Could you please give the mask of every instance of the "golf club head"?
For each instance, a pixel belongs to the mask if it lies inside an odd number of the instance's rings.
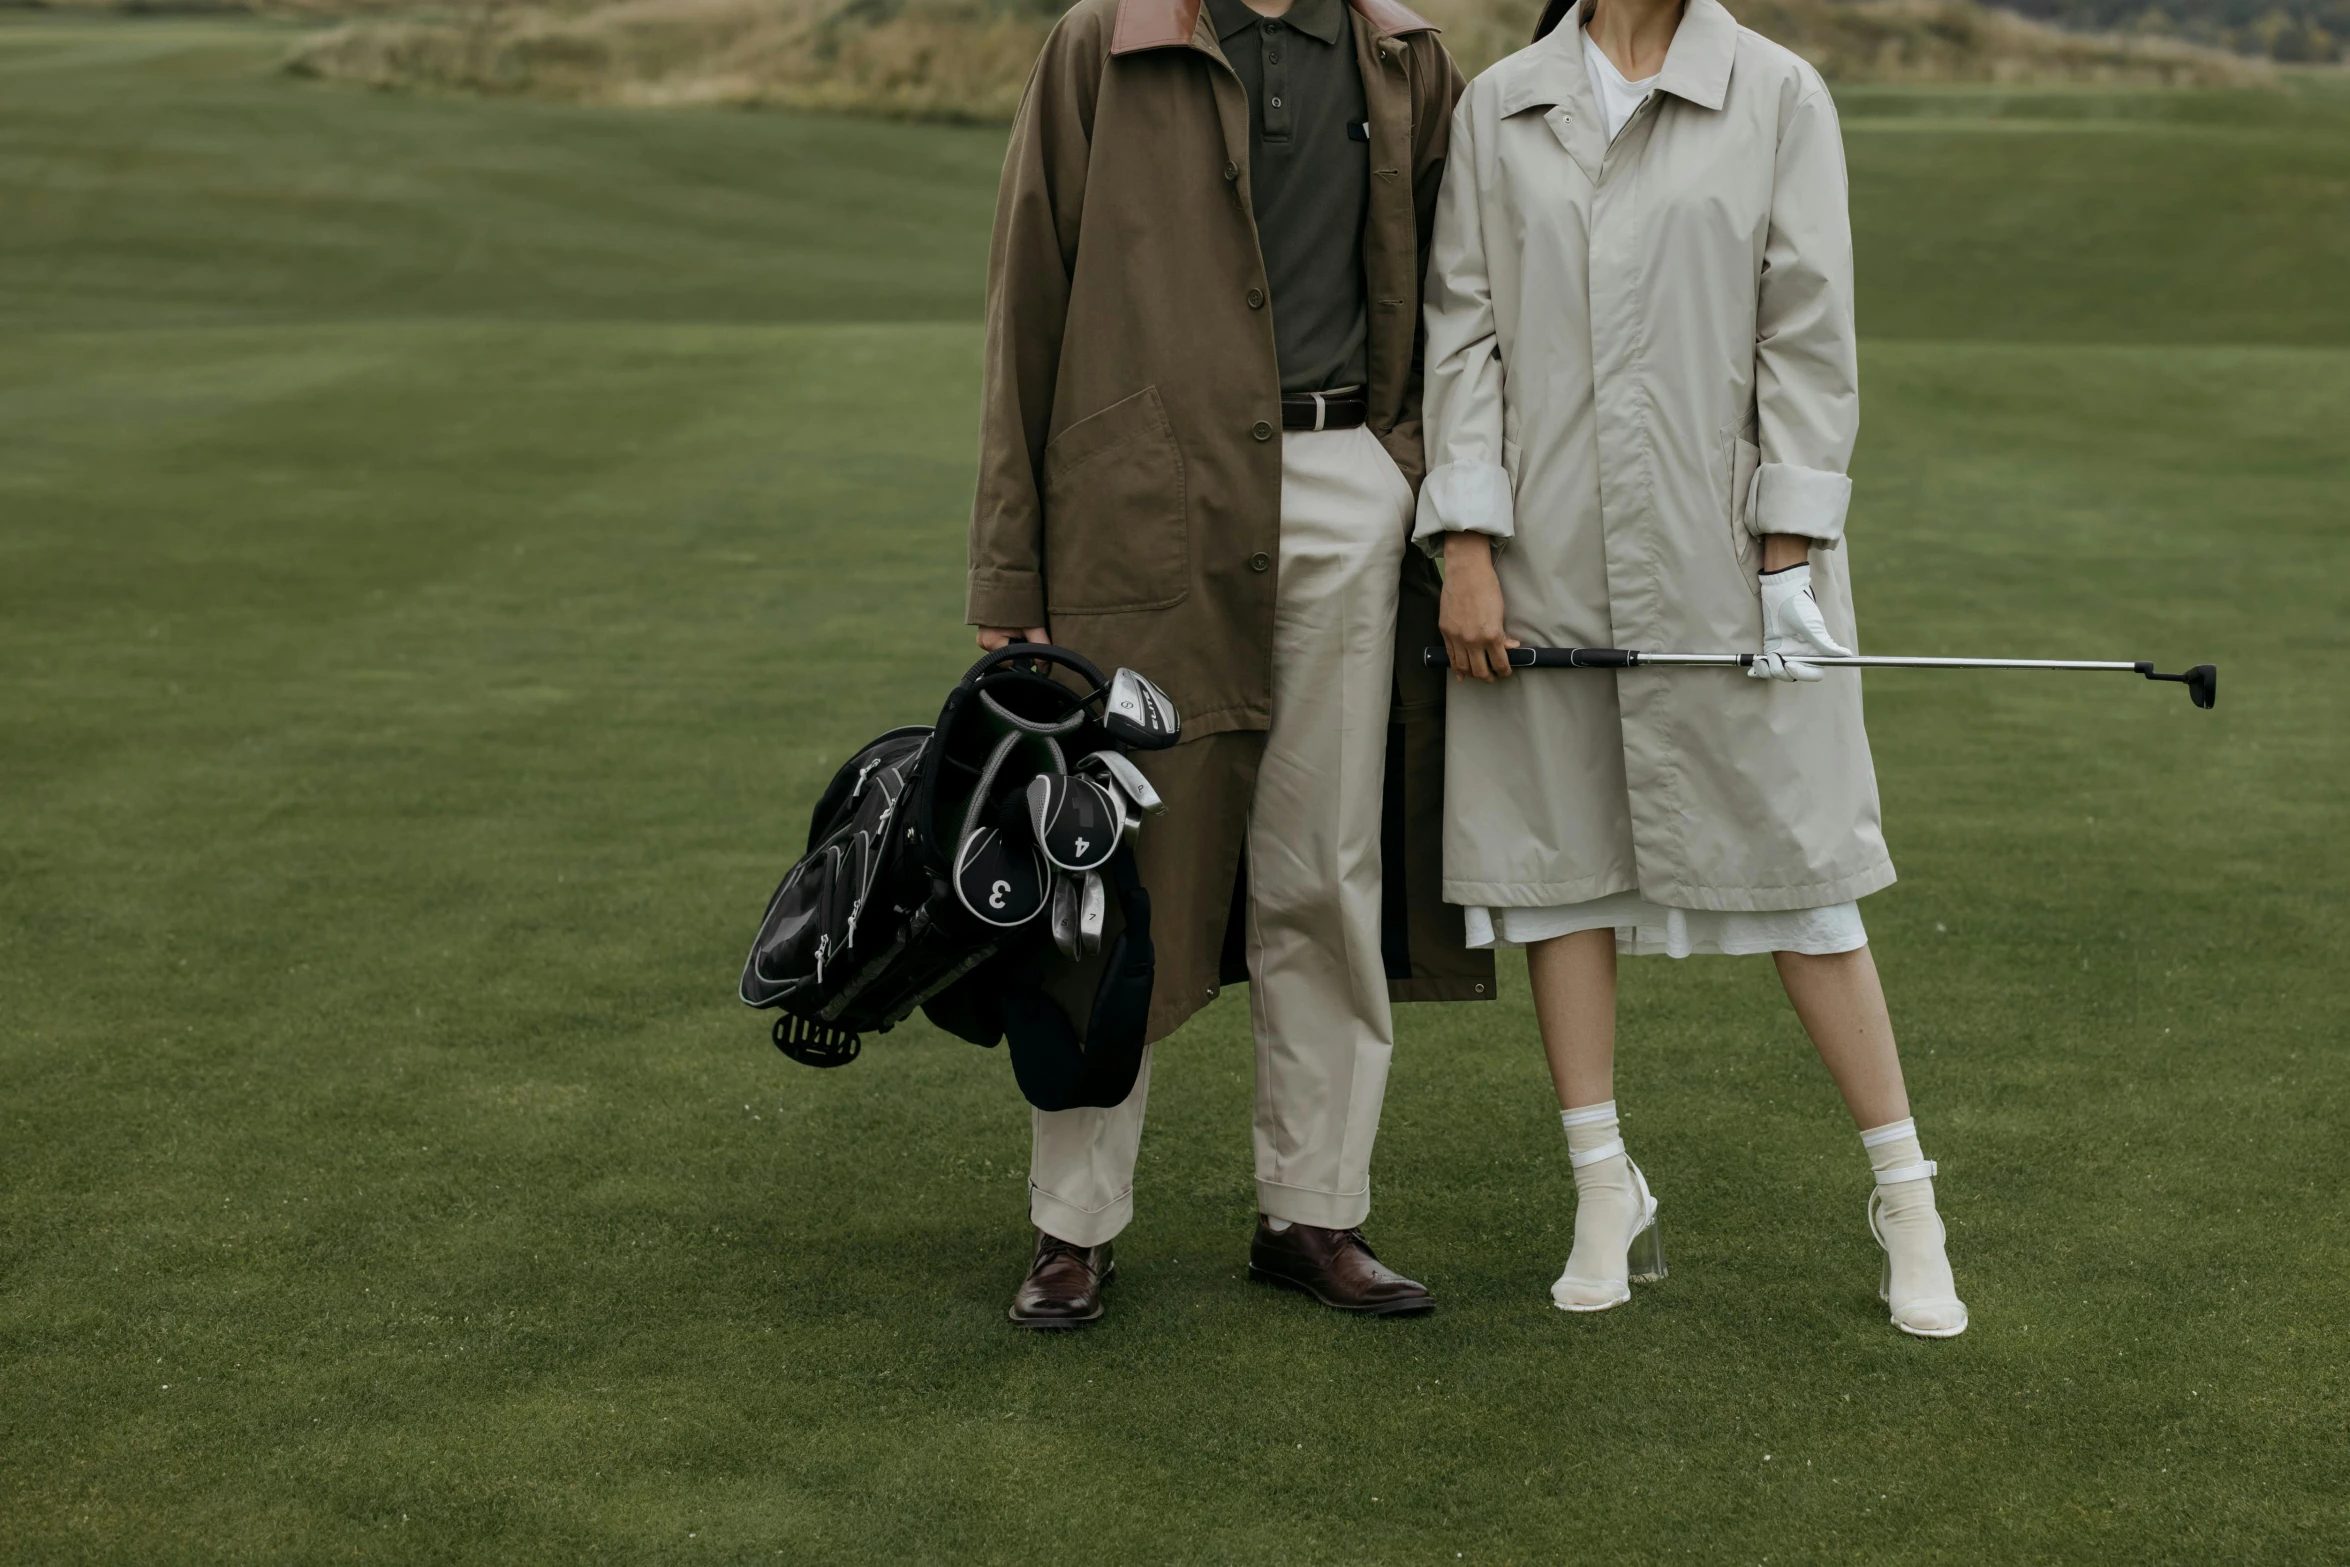
[[[1165,810],[1165,803],[1139,767],[1126,757],[1114,751],[1096,751],[1087,756],[1079,763],[1080,767],[1098,769],[1141,813],[1158,814]]]
[[[2192,703],[2199,709],[2212,709],[2216,703],[2217,670],[2215,665],[2206,664],[2192,667],[2186,674],[2185,680]]]
[[[1100,952],[1106,921],[1106,884],[1098,873],[1088,872],[1081,878],[1078,905],[1077,931],[1081,956],[1090,956]]]
[[[1087,872],[1105,863],[1116,849],[1124,826],[1124,813],[1113,791],[1093,777],[1047,773],[1031,778],[1026,791],[1029,824],[1048,862],[1066,872]]]
[[[1156,685],[1130,668],[1119,668],[1113,677],[1108,693],[1103,722],[1108,733],[1122,744],[1135,749],[1154,750],[1173,746],[1180,739],[1180,720],[1173,702]]]
[[[1031,921],[1046,907],[1049,874],[1042,856],[1034,847],[1012,843],[995,827],[981,827],[967,836],[957,851],[954,879],[958,899],[975,918],[998,928],[1015,928]]]
[[[1053,878],[1050,911],[1050,934],[1055,945],[1064,956],[1074,961],[1083,955],[1080,927],[1084,890],[1082,878],[1056,874]]]

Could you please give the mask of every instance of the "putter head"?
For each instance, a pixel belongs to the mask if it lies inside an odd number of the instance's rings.
[[[1030,780],[1025,798],[1034,839],[1053,866],[1073,874],[1091,871],[1106,863],[1117,847],[1125,822],[1124,812],[1113,790],[1089,775],[1040,774]]]
[[[2215,665],[2206,664],[2192,667],[2186,674],[2185,680],[2191,700],[2196,708],[2209,710],[2215,706],[2217,670]]]

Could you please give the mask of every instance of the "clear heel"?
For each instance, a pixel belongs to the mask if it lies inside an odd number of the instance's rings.
[[[1627,1251],[1628,1279],[1632,1282],[1655,1282],[1665,1278],[1668,1272],[1661,1242],[1661,1230],[1655,1218],[1651,1217],[1647,1225],[1632,1238]]]

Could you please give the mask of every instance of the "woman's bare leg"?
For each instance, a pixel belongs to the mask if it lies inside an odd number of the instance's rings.
[[[1527,950],[1530,982],[1538,1021],[1559,1104],[1563,1110],[1612,1100],[1617,998],[1616,939],[1613,928],[1579,932],[1530,945]]]
[[[1881,983],[1869,949],[1865,946],[1850,952],[1818,956],[1781,952],[1773,956],[1790,1000],[1858,1126],[1864,1130],[1907,1119],[1910,1113],[1898,1052]]]
[[[1616,932],[1601,928],[1553,939],[1528,948],[1529,969],[1537,1012],[1567,1138],[1578,1197],[1572,1254],[1552,1290],[1553,1302],[1566,1311],[1586,1312],[1610,1309],[1629,1300],[1631,1280],[1662,1277],[1664,1263],[1650,1221],[1653,1210],[1644,1182],[1623,1149],[1613,1097],[1616,991]]]
[[[1867,947],[1850,952],[1820,957],[1781,952],[1774,955],[1785,988],[1858,1127],[1878,1181],[1871,1203],[1872,1224],[1887,1255],[1885,1294],[1894,1325],[1919,1337],[1947,1337],[1965,1331],[1967,1310],[1957,1297],[1945,1249],[1946,1233],[1935,1207],[1932,1166],[1924,1160],[1910,1115],[1900,1064],[1881,984]]]

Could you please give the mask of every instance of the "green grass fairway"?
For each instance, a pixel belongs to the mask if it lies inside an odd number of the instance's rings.
[[[1975,1327],[1954,1343],[1910,1342],[1884,1323],[1858,1141],[1760,959],[1628,964],[1621,1098],[1666,1226],[1672,1277],[1605,1318],[1567,1318],[1545,1296],[1571,1238],[1571,1185],[1518,968],[1498,1006],[1405,1009],[1378,1164],[1374,1240],[1442,1297],[1432,1319],[1361,1323],[1250,1285],[1247,1008],[1227,997],[1165,1048],[1111,1318],[1082,1336],[1023,1337],[1002,1316],[1025,1257],[1026,1114],[1004,1060],[910,1024],[835,1074],[787,1063],[731,995],[741,951],[831,769],[885,723],[925,720],[970,653],[958,620],[995,132],[734,114],[638,114],[348,94],[271,74],[284,33],[244,23],[70,23],[0,23],[0,1560],[954,1563],[2331,1562],[2350,1558],[2350,1057],[2350,94],[1847,93],[1869,391],[1853,532],[1864,626],[1877,650],[2218,661],[2220,709],[2120,677],[1873,674],[1868,695],[1900,884],[1867,902]]]

